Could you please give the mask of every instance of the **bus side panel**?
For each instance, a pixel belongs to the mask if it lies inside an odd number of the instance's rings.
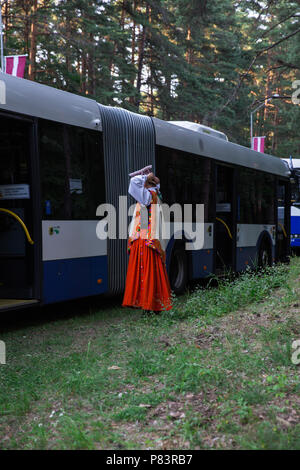
[[[212,273],[213,271],[214,253],[213,249],[204,249],[200,250],[195,250],[187,251],[188,256],[189,270],[189,280],[192,280],[206,277]],[[174,238],[169,244],[166,253],[166,263],[168,274],[171,260],[172,249],[174,245]]]
[[[243,271],[248,267],[252,268],[256,265],[257,261],[258,253],[256,246],[254,247],[242,247],[236,248],[236,271],[239,272]]]
[[[202,248],[197,250],[189,249],[187,251],[185,244],[186,253],[188,258],[189,278],[191,280],[206,277],[213,272],[214,256],[213,245],[214,235],[214,224],[208,222],[203,224],[202,234],[197,235],[202,239],[203,235],[203,243]],[[169,270],[173,248],[178,239],[183,241],[186,244],[193,246],[193,235],[189,235],[188,232],[180,232],[180,236],[178,236],[178,232],[174,234],[174,223],[170,223],[170,232],[171,236],[166,249],[166,263],[168,273]],[[193,231],[195,232],[196,228],[195,224],[193,224]]]
[[[214,251],[213,247],[214,241],[214,230],[215,228],[213,223],[205,222],[203,228],[204,231],[203,236],[204,241],[202,249],[196,250],[187,251],[187,253],[190,253],[190,279],[197,279],[206,277],[214,272]]]
[[[214,272],[213,271],[214,253],[212,249],[207,250],[206,248],[202,250],[195,250],[191,252],[191,272],[190,270],[191,279],[197,279],[206,277]]]
[[[300,247],[300,209],[297,207],[292,206],[291,209],[291,247]],[[293,237],[292,235],[297,235]]]
[[[47,261],[43,262],[43,303],[45,304],[101,294],[107,292],[108,288],[107,265],[107,256],[99,256],[101,257],[82,258],[59,260]]]
[[[259,248],[260,248],[260,242],[263,235],[269,238],[272,250],[272,258],[275,259],[275,240],[274,236],[275,232],[275,225],[249,224],[237,224],[237,236],[236,259],[236,271],[240,272],[244,270],[248,267],[255,267],[257,264]]]
[[[48,303],[100,294],[107,292],[108,288],[107,240],[102,240],[98,238],[96,233],[97,225],[103,223],[100,221],[81,221],[77,220],[63,221],[55,220],[57,221],[42,221],[43,249],[43,303]]]

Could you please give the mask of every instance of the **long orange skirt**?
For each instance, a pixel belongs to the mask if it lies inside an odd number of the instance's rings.
[[[145,245],[146,239],[139,238],[133,242],[131,247],[126,282],[126,286],[122,305],[125,306],[137,307],[146,310],[158,311],[171,309],[171,291],[168,277],[165,265],[157,251]]]

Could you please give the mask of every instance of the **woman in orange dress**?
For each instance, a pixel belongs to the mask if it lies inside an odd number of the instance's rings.
[[[160,239],[161,227],[162,220],[160,214],[160,210],[161,196],[159,190],[159,180],[152,172],[151,174],[134,176],[130,181],[129,192],[137,202],[130,230],[128,245],[128,249],[130,253],[124,297],[122,305],[125,306],[137,307],[147,311],[159,312],[163,310],[169,310],[172,308],[171,299],[171,291],[165,263],[165,252],[163,248],[163,243]]]

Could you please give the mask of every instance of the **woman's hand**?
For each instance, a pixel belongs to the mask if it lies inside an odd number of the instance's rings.
[[[150,188],[148,187],[153,187],[160,183],[160,181],[158,177],[154,175],[155,174],[151,172],[147,177],[145,184],[145,187]]]

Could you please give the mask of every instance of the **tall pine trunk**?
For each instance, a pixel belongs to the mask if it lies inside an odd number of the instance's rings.
[[[136,89],[137,91],[137,96],[135,104],[137,108],[138,109],[140,105],[141,98],[140,94],[142,81],[142,73],[144,62],[145,47],[146,37],[146,33],[147,27],[143,24],[140,29],[139,42],[138,60],[137,81]],[[149,21],[149,6],[147,2],[146,11],[146,20]]]
[[[36,70],[36,56],[37,34],[37,16],[38,0],[33,0],[33,3],[31,9],[31,16],[30,37],[29,60],[28,78],[33,81],[35,80]]]
[[[136,23],[134,17],[133,19],[132,29],[131,40],[131,63],[134,68],[135,63],[136,35]],[[135,100],[134,96],[130,96],[129,101],[130,104],[134,105],[135,101]],[[136,0],[134,0],[133,5],[133,11],[135,14],[136,10],[137,4]],[[132,87],[134,87],[134,84],[135,78],[133,74],[130,81]]]
[[[92,95],[93,97],[95,94],[95,82],[96,84],[95,76],[94,63],[95,53],[94,55],[95,49],[94,42],[94,38],[92,33],[91,32],[89,36],[90,42],[87,65],[88,65],[88,94]]]

